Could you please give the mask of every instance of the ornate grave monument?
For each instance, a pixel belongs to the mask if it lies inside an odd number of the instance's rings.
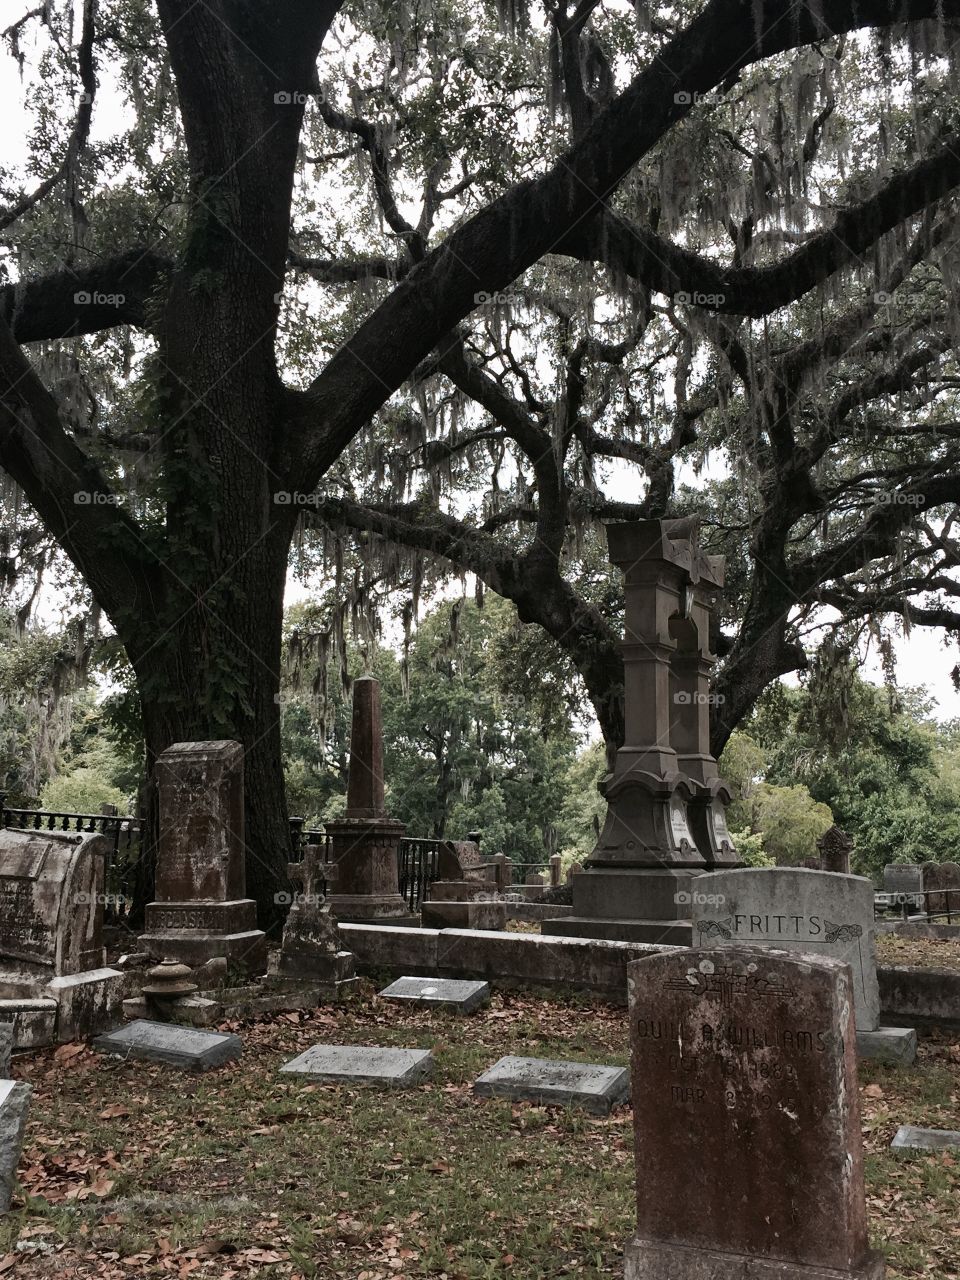
[[[245,895],[243,749],[237,741],[180,742],[167,749],[157,760],[156,773],[159,795],[160,829],[155,901],[146,907],[146,931],[140,940],[142,950],[159,960],[171,958],[195,967],[222,956],[230,966],[255,976],[266,969],[266,937],[257,927],[256,903]]]
[[[24,1048],[82,1037],[118,1022],[124,975],[106,965],[102,934],[105,862],[109,843],[99,834],[1,830],[0,841],[0,1020],[14,1023],[15,1045]]]
[[[841,961],[746,947],[733,949],[666,953],[628,965],[638,1227],[625,1249],[625,1280],[883,1280],[883,1261],[868,1245],[850,969]]]
[[[347,806],[344,818],[324,824],[330,840],[329,858],[337,869],[336,892],[329,896],[330,906],[339,921],[367,923],[383,920],[395,924],[416,922],[399,891],[398,851],[405,824],[389,819],[384,801],[383,740],[379,681],[372,677],[362,677],[354,681],[352,727]]]
[[[850,860],[854,845],[853,838],[834,824],[818,839],[817,844],[820,855],[820,869],[824,871],[850,875]]]
[[[714,662],[709,634],[713,594],[723,583],[723,559],[700,552],[695,520],[641,521],[607,526],[610,559],[624,572],[626,597],[625,641],[622,646],[625,670],[625,742],[618,752],[614,772],[602,783],[609,811],[597,846],[573,884],[573,916],[543,922],[542,932],[685,945],[691,941],[689,890],[696,876],[715,867],[740,865],[724,820],[730,796],[709,749],[709,676]]]
[[[301,890],[297,892],[285,923],[276,971],[277,986],[309,986],[317,990],[317,998],[337,998],[357,985],[354,955],[342,945],[337,920],[325,896],[319,892],[319,884],[328,884],[336,878],[336,867],[318,862],[317,849],[323,846],[308,845],[300,868]]]

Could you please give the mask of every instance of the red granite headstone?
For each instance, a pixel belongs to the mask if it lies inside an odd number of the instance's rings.
[[[638,1211],[638,1232],[626,1247],[625,1280],[881,1280],[883,1261],[868,1248],[856,1064],[852,981],[849,967],[836,960],[747,947],[669,953],[633,962],[628,968]]]

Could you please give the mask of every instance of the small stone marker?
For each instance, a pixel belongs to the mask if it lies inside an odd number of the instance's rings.
[[[502,1058],[474,1082],[473,1090],[478,1096],[501,1097],[515,1100],[557,1105],[576,1104],[595,1114],[606,1115],[616,1105],[625,1100],[629,1092],[629,1072],[624,1068],[584,1063],[512,1056]]]
[[[626,1245],[624,1280],[882,1280],[884,1262],[868,1247],[850,967],[836,959],[792,955],[762,947],[671,952],[631,963],[628,972],[639,1231]]]
[[[403,1086],[418,1083],[432,1071],[435,1059],[429,1050],[317,1044],[280,1068],[281,1072],[333,1082],[354,1082],[375,1083],[390,1086]]]
[[[91,1045],[95,1051],[111,1055],[148,1060],[183,1068],[205,1071],[239,1058],[243,1044],[237,1035],[198,1030],[173,1024],[139,1019],[96,1038]]]
[[[960,1149],[960,1132],[928,1129],[905,1125],[900,1127],[891,1144],[892,1150],[909,1150],[936,1151]]]
[[[912,895],[922,893],[924,888],[923,877],[923,870],[919,864],[886,864],[883,871],[883,887],[885,892],[895,894]]]
[[[0,1079],[0,1214],[6,1213],[10,1207],[17,1166],[22,1148],[31,1091],[29,1084]]]
[[[488,983],[481,981],[412,977],[401,977],[378,994],[385,998],[453,1009],[456,1013],[469,1014],[489,1002],[490,988]]]

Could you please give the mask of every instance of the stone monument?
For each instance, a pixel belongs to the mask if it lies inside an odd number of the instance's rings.
[[[820,855],[820,869],[824,871],[848,875],[850,874],[850,860],[854,845],[852,837],[834,824],[818,839],[817,844]]]
[[[318,999],[323,996],[337,996],[357,985],[354,954],[342,946],[337,920],[324,894],[319,891],[320,884],[328,884],[336,878],[336,868],[319,863],[316,850],[323,846],[307,845],[301,870],[303,888],[295,896],[284,927],[280,952],[277,961],[276,976],[280,979],[318,987]]]
[[[385,811],[382,723],[379,681],[372,677],[361,677],[353,682],[353,710],[347,805],[344,818],[324,824],[330,842],[329,857],[337,869],[336,892],[330,895],[330,907],[338,919],[345,922],[372,923],[381,920],[395,924],[415,922],[399,889],[399,843],[405,830],[404,824],[390,819]]]
[[[883,1280],[883,1261],[868,1245],[850,969],[837,960],[740,947],[732,949],[666,953],[628,965],[638,1227],[625,1249],[625,1280]]]
[[[700,552],[695,519],[637,522],[606,526],[611,559],[624,572],[626,604],[624,655],[625,744],[619,749],[613,774],[603,780],[608,807],[605,825],[582,873],[573,882],[573,915],[543,922],[542,932],[683,945],[691,943],[688,891],[696,876],[715,867],[740,865],[724,821],[730,793],[720,778],[709,746],[710,710],[709,675],[715,660],[709,648],[713,594],[723,583],[723,559]]]
[[[910,1028],[880,1027],[880,1001],[875,956],[874,889],[870,879],[807,868],[742,868],[702,875],[692,888],[693,946],[711,948],[760,944],[784,950],[826,955],[849,964],[852,974],[858,1049],[862,1056],[909,1064],[916,1056],[916,1032]]]
[[[141,949],[159,960],[171,958],[195,967],[222,956],[230,966],[255,976],[266,970],[266,937],[257,927],[256,903],[246,896],[245,873],[243,747],[234,741],[180,742],[165,750],[156,762],[156,778],[159,796],[160,829],[154,902],[146,906],[146,930],[140,941]]]
[[[119,1021],[124,975],[106,965],[103,941],[104,879],[108,841],[100,834],[0,830],[0,1021],[13,1022],[15,1046],[25,1048],[83,1037]]]

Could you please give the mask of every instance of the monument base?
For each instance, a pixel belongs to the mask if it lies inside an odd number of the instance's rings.
[[[266,934],[256,928],[256,904],[251,898],[233,901],[157,902],[146,905],[146,931],[139,939],[140,948],[156,960],[171,958],[195,968],[217,957],[224,957],[229,967],[239,969],[252,976],[264,973],[267,965]]]
[[[857,1267],[838,1269],[680,1245],[635,1236],[625,1246],[624,1280],[884,1280],[884,1264],[882,1256],[872,1251]]]
[[[707,868],[588,866],[572,881],[573,913],[569,917],[545,919],[540,926],[543,934],[686,946],[692,945],[691,904],[694,884]]]
[[[507,921],[507,903],[500,901],[466,901],[432,900],[421,904],[421,922],[423,928],[436,929],[456,929],[505,931]]]
[[[860,1058],[885,1062],[899,1066],[913,1066],[917,1055],[917,1034],[915,1028],[891,1027],[882,1026],[874,1030],[856,1030],[857,1053]]]
[[[419,917],[412,915],[405,899],[398,893],[382,894],[338,894],[328,895],[327,900],[331,911],[340,923],[381,923],[397,925],[406,925],[419,922]]]

